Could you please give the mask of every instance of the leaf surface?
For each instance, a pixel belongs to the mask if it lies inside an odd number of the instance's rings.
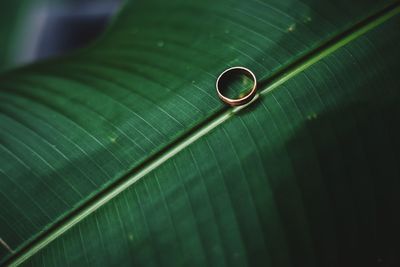
[[[311,266],[336,265],[349,257],[354,261],[371,259],[360,254],[380,238],[387,242],[386,235],[378,236],[375,229],[385,227],[386,220],[379,224],[376,213],[394,219],[385,206],[387,199],[378,201],[374,194],[385,195],[386,190],[398,188],[395,180],[397,155],[387,146],[382,148],[373,143],[376,132],[382,135],[378,139],[389,142],[396,134],[393,122],[398,114],[395,103],[399,81],[395,74],[399,36],[396,26],[398,16],[297,75],[235,116],[216,98],[214,83],[219,73],[231,65],[243,65],[251,68],[262,81],[284,71],[288,66],[349,29],[358,22],[382,10],[388,3],[369,1],[336,1],[331,3],[316,1],[200,1],[138,1],[127,4],[106,35],[93,46],[71,56],[9,72],[0,77],[1,119],[1,171],[0,202],[3,206],[0,212],[0,236],[13,251],[1,250],[3,259],[20,260],[34,255],[28,265],[63,265],[67,263],[82,265],[203,265],[255,265],[290,266],[300,263]],[[230,114],[215,130],[203,137],[198,135],[224,114]],[[376,178],[384,169],[387,176],[383,187],[379,183],[375,193]],[[122,185],[139,173],[141,179],[130,187]],[[101,209],[80,215],[80,209],[91,206]],[[111,200],[113,188],[123,188],[122,193]],[[373,152],[385,152],[386,157],[376,161]],[[36,255],[35,244],[48,245]],[[194,140],[186,144],[182,138],[193,136]],[[390,169],[385,169],[384,162],[393,162]],[[356,256],[350,257],[351,248],[356,248]],[[390,250],[381,249],[395,260]],[[354,190],[360,181],[363,190]],[[178,145],[185,149],[176,155]],[[382,124],[380,116],[391,122]],[[63,235],[56,230],[69,230]],[[368,133],[362,139],[359,133]]]

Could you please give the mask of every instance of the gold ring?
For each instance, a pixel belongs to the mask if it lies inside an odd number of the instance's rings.
[[[244,67],[238,66],[227,69],[220,74],[216,82],[216,88],[219,98],[224,102],[232,106],[238,106],[243,105],[251,101],[254,97],[256,93],[257,85],[257,81],[255,76],[253,72],[248,69]],[[226,77],[227,74],[232,74],[232,72],[237,72],[245,75],[249,78],[253,80],[253,85],[250,91],[242,97],[234,99],[229,98],[223,95],[221,91],[220,87]]]

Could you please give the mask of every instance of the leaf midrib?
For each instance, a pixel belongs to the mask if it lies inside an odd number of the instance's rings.
[[[224,107],[201,123],[191,129],[140,164],[118,180],[84,202],[76,209],[68,214],[18,249],[17,252],[4,262],[5,265],[16,266],[22,263],[71,228],[115,197],[147,174],[152,171],[184,149],[242,110],[259,100],[259,98],[269,93],[287,81],[314,64],[367,32],[375,28],[400,12],[400,2],[395,3],[370,16],[329,40],[288,65],[284,66],[266,80],[259,83],[259,87],[263,88],[250,103],[244,106],[232,108]]]

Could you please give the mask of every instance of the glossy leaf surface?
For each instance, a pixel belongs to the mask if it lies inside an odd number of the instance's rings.
[[[180,153],[175,155],[97,210],[80,218],[80,222],[30,258],[27,264],[48,265],[130,265],[205,265],[338,266],[346,261],[369,264],[381,259],[396,262],[392,239],[386,233],[398,219],[392,210],[398,188],[398,155],[391,150],[395,144],[399,80],[396,74],[399,40],[398,15],[311,66],[239,113],[232,115],[212,132],[190,144]],[[128,3],[107,34],[95,45],[73,56],[17,70],[0,77],[1,96],[1,203],[5,208],[0,211],[1,237],[18,256],[19,250],[29,253],[31,241],[45,238],[58,228],[67,225],[71,214],[110,192],[104,190],[134,176],[162,156],[171,154],[184,136],[210,126],[226,109],[215,96],[214,82],[219,73],[228,66],[244,65],[250,68],[264,81],[293,62],[385,7],[387,3],[337,1],[333,2],[259,1],[179,1],[161,2]],[[7,259],[12,253],[2,250],[2,258]]]

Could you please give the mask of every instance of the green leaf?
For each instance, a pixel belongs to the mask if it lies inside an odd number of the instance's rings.
[[[399,215],[395,212],[399,202],[398,161],[399,78],[397,74],[400,42],[398,6],[378,1],[258,1],[129,1],[107,33],[94,45],[73,55],[9,72],[0,76],[1,122],[0,237],[2,262],[7,264],[48,265],[90,265],[253,266],[366,266],[381,263],[394,267],[398,262]],[[261,82],[259,98],[246,108],[229,109],[218,100],[214,86],[216,78],[226,67],[242,64],[254,71]]]
[[[16,64],[16,51],[18,50],[20,43],[18,42],[21,35],[23,35],[22,22],[24,22],[24,18],[27,17],[27,9],[29,11],[30,1],[21,0],[17,1],[4,1],[0,3],[0,12],[1,16],[0,21],[0,38],[1,42],[0,57],[0,71],[6,70],[12,67]]]

